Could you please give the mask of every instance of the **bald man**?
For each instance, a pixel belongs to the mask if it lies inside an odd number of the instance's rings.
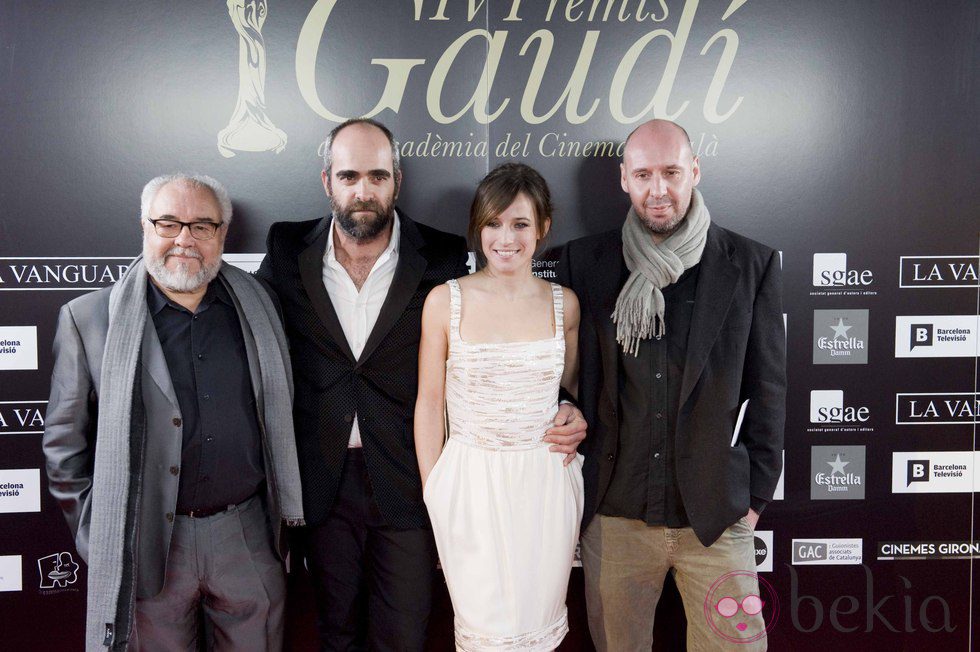
[[[688,649],[765,650],[767,637],[755,571],[754,528],[780,477],[785,405],[785,347],[781,300],[780,261],[776,251],[714,224],[697,186],[702,173],[686,132],[673,122],[655,120],[642,124],[628,137],[621,166],[621,186],[631,199],[623,227],[571,242],[562,250],[561,281],[575,290],[581,300],[579,402],[591,430],[584,446],[586,493],[582,548],[590,629],[598,650],[650,650],[656,606],[668,571],[673,574],[687,613]]]

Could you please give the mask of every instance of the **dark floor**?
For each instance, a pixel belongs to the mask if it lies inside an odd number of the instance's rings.
[[[287,608],[286,650],[298,652],[317,650],[317,635],[315,625],[315,613],[309,576],[304,573],[291,573],[289,583],[289,604]],[[669,576],[657,613],[653,650],[664,650],[677,651],[685,649],[685,618],[680,599]],[[594,651],[588,632],[583,585],[583,576],[581,568],[574,568],[572,572],[567,599],[570,632],[558,649],[561,652],[590,652]],[[452,606],[444,582],[439,582],[431,615],[426,652],[450,652],[454,651]]]

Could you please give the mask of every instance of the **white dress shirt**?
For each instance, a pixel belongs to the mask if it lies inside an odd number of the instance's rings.
[[[331,223],[322,269],[323,282],[355,359],[360,357],[369,335],[373,329],[391,285],[397,265],[400,230],[400,220],[395,212],[390,242],[378,258],[363,285],[359,291],[344,267],[337,261],[334,245],[334,233],[335,225]],[[349,447],[356,448],[362,446],[358,421],[355,414],[349,440]]]

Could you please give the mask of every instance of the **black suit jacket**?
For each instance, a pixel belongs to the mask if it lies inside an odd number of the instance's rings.
[[[267,254],[257,274],[272,285],[282,303],[295,380],[294,415],[306,521],[313,526],[324,521],[334,504],[355,413],[359,421],[364,454],[377,505],[388,526],[400,528],[428,527],[414,445],[413,420],[417,389],[417,370],[422,307],[431,288],[467,273],[467,252],[464,239],[414,222],[399,210],[401,232],[397,265],[392,285],[359,359],[355,360],[322,279],[322,263],[331,224],[330,217],[301,222],[282,222],[272,225],[267,240]]]
[[[676,477],[690,523],[702,544],[711,545],[724,530],[747,512],[752,502],[759,508],[771,499],[781,471],[785,409],[785,340],[781,298],[780,264],[778,252],[714,224],[710,225],[701,262],[675,432]],[[608,488],[618,452],[619,364],[615,327],[611,318],[620,289],[628,276],[622,256],[621,229],[573,241],[563,248],[558,277],[579,295],[582,313],[579,337],[579,404],[591,429],[584,443],[586,496],[583,532]],[[750,401],[736,446],[730,444],[742,401]]]

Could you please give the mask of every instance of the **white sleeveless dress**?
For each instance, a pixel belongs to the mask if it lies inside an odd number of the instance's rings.
[[[561,286],[552,284],[556,331],[552,338],[529,342],[470,344],[460,338],[461,295],[457,281],[449,281],[451,300],[450,338],[446,374],[449,439],[426,483],[424,495],[455,614],[456,650],[553,650],[568,632],[565,597],[582,515],[584,498],[581,455],[566,468],[562,463],[564,455],[551,452],[542,438],[555,419],[565,351]]]

